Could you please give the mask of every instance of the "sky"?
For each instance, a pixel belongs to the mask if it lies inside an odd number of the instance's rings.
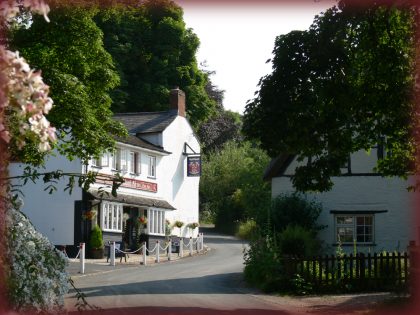
[[[208,1],[194,0],[174,0],[184,9],[184,20],[187,27],[192,28],[199,38],[201,43],[196,57],[199,64],[205,61],[207,65],[206,69],[217,72],[211,78],[213,83],[225,92],[224,105],[225,109],[243,113],[246,102],[254,97],[254,92],[258,89],[257,85],[261,77],[271,72],[271,63],[265,63],[271,57],[276,36],[287,33],[293,30],[307,30],[316,15],[335,4],[335,0],[301,0],[290,2],[279,0],[264,1],[236,0],[227,1],[217,0]]]

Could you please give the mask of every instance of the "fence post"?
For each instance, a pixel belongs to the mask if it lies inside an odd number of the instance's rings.
[[[183,242],[183,238],[181,236],[180,240],[179,244],[180,244],[179,251],[179,255],[182,259],[183,255],[183,244],[184,246]]]
[[[80,243],[80,273],[83,274],[85,273],[85,243]]]
[[[368,285],[366,282],[365,275],[365,257],[364,253],[360,253],[359,255],[360,263],[360,279],[362,288],[364,289],[369,286]],[[369,276],[368,279],[369,280],[370,280]]]
[[[199,237],[200,239],[200,251],[202,251],[204,247],[204,242],[203,233],[200,233]]]
[[[142,251],[143,249],[143,265],[147,265],[147,251],[146,242],[144,242],[142,246],[143,247]]]
[[[171,257],[172,251],[172,241],[173,240],[169,239],[168,246],[168,259],[169,261],[173,258]]]
[[[113,241],[112,243],[111,241],[110,250],[110,264],[111,266],[115,266],[115,241]]]
[[[190,252],[189,255],[192,256],[193,254],[193,244],[192,237],[190,237],[189,248]]]
[[[156,242],[156,250],[155,252],[156,258],[155,262],[158,263],[160,262],[160,242],[158,239]]]

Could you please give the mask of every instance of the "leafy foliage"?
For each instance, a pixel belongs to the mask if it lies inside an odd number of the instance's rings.
[[[79,157],[86,162],[90,156],[98,156],[102,152],[113,147],[114,143],[112,135],[121,135],[126,134],[122,125],[112,120],[112,112],[110,111],[111,99],[108,92],[118,84],[119,78],[113,64],[111,56],[104,50],[101,31],[94,22],[93,18],[97,11],[93,6],[83,7],[62,5],[56,7],[49,13],[50,23],[46,22],[43,17],[33,16],[32,23],[28,29],[23,26],[13,31],[10,43],[11,47],[19,51],[29,62],[31,66],[41,70],[45,81],[50,87],[50,95],[53,99],[55,105],[48,115],[48,120],[57,128],[60,141],[58,148],[59,152],[70,158]],[[38,160],[39,165],[43,160]]]
[[[313,200],[309,201],[301,195],[297,193],[294,193],[290,195],[282,194],[273,199],[270,211],[270,223],[273,229],[277,232],[281,232],[287,228],[287,226],[298,226],[311,231],[318,231],[325,227],[317,224],[318,217],[322,211],[322,205]]]
[[[92,230],[90,236],[89,244],[91,249],[100,249],[104,247],[102,236],[102,232],[99,226],[97,225],[95,225]]]
[[[202,147],[203,152],[207,153],[215,151],[220,151],[225,143],[229,141],[240,142],[243,138],[240,131],[242,126],[241,118],[239,114],[234,112],[228,111],[222,111],[219,114],[211,118],[204,123],[200,125],[198,130],[198,134]]]
[[[260,237],[250,242],[249,249],[244,251],[244,265],[245,263],[244,274],[245,280],[249,283],[266,291],[271,291],[279,289],[279,287],[284,282],[283,267],[281,263],[281,256],[278,249],[278,245],[274,238],[270,235],[266,235],[265,237],[260,236]]]
[[[203,158],[203,164],[202,176],[200,182],[200,193],[201,209],[209,209],[215,212],[216,222],[216,227],[231,233],[235,232],[234,223],[244,220],[247,218],[253,218],[258,222],[266,220],[270,197],[270,191],[268,183],[264,182],[262,178],[262,174],[269,160],[268,156],[260,149],[252,146],[250,142],[244,142],[240,144],[232,142],[227,142],[221,151],[211,153]]]
[[[294,256],[307,257],[316,254],[319,247],[319,244],[314,237],[314,234],[312,230],[309,230],[297,225],[288,225],[278,236],[280,247],[280,252],[285,255],[290,255]]]
[[[198,69],[195,55],[199,45],[199,40],[192,30],[186,28],[181,7],[169,0],[148,0],[140,4],[121,5],[115,4],[109,8],[102,11],[96,16],[95,20],[104,33],[105,48],[112,55],[121,78],[121,85],[112,92],[113,106],[114,111],[119,112],[152,111],[166,110],[168,106],[169,89],[177,86],[186,92],[187,113],[194,127],[215,113],[216,103],[206,94],[207,74]]]
[[[258,227],[255,221],[251,219],[249,219],[244,222],[241,222],[238,227],[238,230],[235,236],[241,239],[247,240],[251,240],[255,238],[257,234],[257,231]]]
[[[247,105],[244,118],[244,132],[248,137],[259,139],[263,148],[273,157],[281,153],[296,154],[299,160],[310,157],[308,164],[297,168],[292,180],[296,189],[302,191],[326,191],[332,188],[331,176],[340,175],[340,167],[347,159],[350,153],[363,149],[368,150],[378,143],[386,146],[392,153],[378,162],[377,170],[385,175],[406,176],[411,170],[414,155],[413,125],[417,125],[412,98],[413,84],[414,24],[412,11],[393,7],[364,6],[356,10],[348,6],[343,6],[343,10],[333,7],[315,19],[308,31],[296,31],[277,37],[273,53],[273,72],[260,80],[260,87],[256,98]]]

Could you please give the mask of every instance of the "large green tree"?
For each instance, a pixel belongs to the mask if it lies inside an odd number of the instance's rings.
[[[77,156],[85,160],[113,147],[114,143],[113,135],[124,135],[124,127],[112,119],[112,113],[110,109],[111,99],[108,92],[118,84],[119,78],[110,55],[104,48],[102,39],[103,34],[92,19],[97,12],[94,6],[87,5],[83,6],[61,4],[54,6],[49,14],[50,23],[46,22],[43,17],[33,16],[29,27],[22,26],[11,33],[10,46],[21,53],[35,69],[41,69],[44,80],[50,87],[50,95],[55,105],[48,115],[50,122],[57,128],[60,141],[58,145],[59,151],[71,159]],[[37,155],[35,150],[26,149],[26,155],[22,160],[36,164],[41,162],[42,158]]]
[[[248,219],[255,219],[259,223],[267,221],[267,212],[270,201],[270,191],[268,183],[264,182],[261,175],[269,161],[269,158],[264,151],[254,146],[249,142],[243,142],[239,144],[232,141],[225,144],[221,150],[213,152],[203,157],[203,163],[202,176],[200,182],[200,196],[201,210],[209,209],[215,213],[215,219],[216,227],[227,232],[234,232],[235,222]]]
[[[295,188],[302,191],[324,191],[332,188],[331,176],[340,175],[340,166],[345,163],[350,153],[363,149],[368,150],[376,144],[385,145],[388,152],[393,152],[377,163],[376,170],[385,175],[407,176],[411,171],[414,158],[413,118],[414,106],[412,101],[413,81],[414,27],[413,12],[390,6],[375,6],[354,8],[342,5],[340,9],[335,6],[316,18],[308,31],[296,31],[277,37],[273,54],[273,72],[261,79],[258,93],[255,99],[247,105],[244,120],[244,131],[248,137],[260,140],[262,146],[272,157],[282,153],[294,154],[301,160],[308,158],[308,164],[297,168],[293,181]]]
[[[169,90],[177,86],[186,92],[187,102],[187,113],[194,127],[214,114],[216,109],[216,102],[210,98],[206,92],[206,86],[209,76],[198,68],[195,55],[199,45],[199,38],[185,25],[182,8],[170,0],[148,0],[140,4],[136,3],[120,5],[114,4],[103,10],[96,16],[95,20],[104,33],[105,48],[109,51],[113,58],[121,78],[121,85],[112,92],[113,103],[113,110],[118,112],[133,111],[155,111],[168,109]]]

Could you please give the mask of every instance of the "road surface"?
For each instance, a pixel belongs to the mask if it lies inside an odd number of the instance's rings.
[[[258,290],[247,287],[243,280],[243,251],[245,243],[232,237],[216,234],[206,233],[205,243],[212,249],[204,255],[195,256],[176,261],[147,266],[129,266],[108,271],[73,277],[76,286],[86,294],[88,302],[103,309],[95,314],[227,314],[246,314],[279,315],[307,313],[342,314],[344,309],[366,309],[378,300],[384,299],[386,294],[335,297],[336,301],[331,297],[310,297],[304,298],[280,297],[261,294]],[[75,293],[72,289],[66,298],[66,306],[69,311],[75,310]]]

